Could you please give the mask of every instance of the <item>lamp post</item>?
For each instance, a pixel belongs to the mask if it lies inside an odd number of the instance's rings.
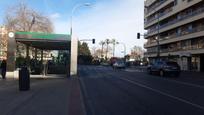
[[[89,7],[87,6],[91,6],[91,4],[89,3],[86,3],[82,4],[78,4],[74,6],[71,13],[70,24],[70,36],[72,36],[72,35],[73,29],[72,31],[73,27],[73,15],[76,10],[81,7],[85,6]]]
[[[73,24],[72,26],[73,19],[73,15],[76,10],[81,7],[85,6],[89,6],[92,4],[88,3],[83,3],[85,4],[78,4],[74,6],[71,13],[70,24],[70,29],[71,45],[71,53],[70,68],[70,75],[72,76],[76,76],[77,74],[77,65],[78,49],[78,39],[73,37]]]

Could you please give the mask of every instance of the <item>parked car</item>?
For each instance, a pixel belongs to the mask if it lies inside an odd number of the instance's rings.
[[[176,63],[178,62],[168,61],[158,61],[152,64],[148,65],[147,70],[148,73],[151,74],[155,73],[160,75],[161,76],[174,75],[172,76],[178,77],[180,74],[180,66]]]
[[[114,70],[115,69],[118,68],[125,69],[126,67],[126,66],[125,62],[121,60],[117,60],[113,65]]]

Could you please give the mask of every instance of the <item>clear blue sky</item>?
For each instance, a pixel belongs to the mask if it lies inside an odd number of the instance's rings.
[[[73,32],[81,39],[89,39],[96,38],[96,45],[89,44],[90,48],[94,47],[101,48],[98,44],[100,41],[108,38],[110,39],[115,38],[117,41],[125,43],[127,48],[127,53],[129,53],[131,48],[136,45],[143,47],[145,40],[141,39],[140,40],[136,39],[137,32],[144,33],[143,27],[143,23],[144,17],[143,12],[144,0],[0,0],[0,25],[3,25],[3,19],[5,11],[9,6],[14,6],[19,3],[23,2],[33,9],[38,11],[45,15],[49,16],[53,22],[55,30],[55,33],[63,33],[68,34],[70,26],[70,17],[72,8],[77,4],[86,3],[90,3],[93,5],[90,7],[82,7],[78,9],[74,14],[73,21]],[[117,48],[116,53],[119,56],[124,55],[120,52],[124,49],[123,48],[122,44],[115,47]]]

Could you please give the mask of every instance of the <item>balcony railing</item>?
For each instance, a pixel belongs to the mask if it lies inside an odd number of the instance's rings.
[[[204,44],[202,45],[200,45],[196,44],[198,45],[194,45],[182,47],[175,48],[177,47],[173,48],[163,49],[160,49],[160,53],[164,53],[175,52],[182,51],[193,50],[197,50],[204,49]],[[152,51],[150,52],[145,52],[144,55],[152,54],[156,54],[158,52],[156,51]]]
[[[172,10],[173,12],[173,7],[169,9],[164,12],[159,14],[159,15],[148,20],[147,21],[146,23],[145,21],[145,25],[146,25],[156,20],[157,19],[158,19],[167,14],[171,12]]]
[[[176,33],[170,36],[167,36],[160,39],[160,41],[166,40],[179,37],[190,34],[202,31],[204,31],[204,26],[199,26],[201,27],[194,28],[191,30],[184,31],[179,34]]]
[[[163,25],[159,26],[159,29],[162,29],[168,26],[176,23],[187,19],[202,13],[204,12],[204,7],[201,8],[196,10],[191,12],[191,13],[188,14],[184,16],[182,16],[178,19],[176,19],[167,23]],[[157,29],[153,29],[149,31],[148,30],[148,34],[150,34],[156,31],[157,31]]]
[[[204,31],[204,26],[200,26],[198,27],[191,29],[193,30],[184,31],[179,34],[175,33],[169,36],[164,37],[160,37],[160,41],[169,40],[170,39],[179,37],[190,34],[202,31]],[[147,41],[144,45],[144,46],[149,45],[157,42],[155,41],[150,41],[152,42]]]
[[[154,9],[158,7],[162,4],[166,2],[168,0],[164,0],[162,1],[157,3],[153,6],[152,6],[149,8],[148,9],[146,13],[147,14],[148,14],[153,11],[154,11]]]

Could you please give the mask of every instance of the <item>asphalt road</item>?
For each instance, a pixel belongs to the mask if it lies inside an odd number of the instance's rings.
[[[179,78],[164,78],[156,76],[149,75],[142,71],[113,70],[113,69],[109,67],[99,66],[79,66],[79,73],[81,86],[84,98],[85,106],[88,115],[204,115],[204,85],[199,82],[204,79],[199,79],[193,80],[189,78],[185,79],[185,75]]]

